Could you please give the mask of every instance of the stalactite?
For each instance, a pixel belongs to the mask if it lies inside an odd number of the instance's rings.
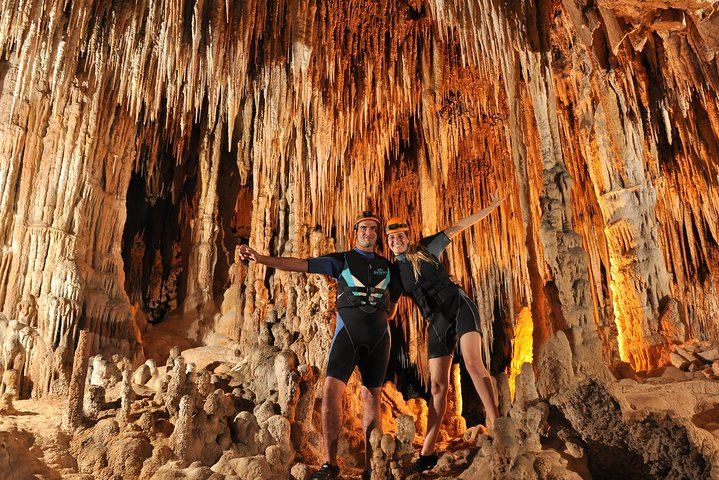
[[[217,178],[219,169],[221,140],[222,136],[208,125],[208,130],[202,142],[199,159],[200,165],[200,178],[203,182],[196,216],[192,222],[192,239],[193,249],[188,270],[188,287],[184,310],[189,311],[196,309],[204,310],[209,312],[214,310],[212,294],[212,280],[216,259],[215,244],[217,233]]]

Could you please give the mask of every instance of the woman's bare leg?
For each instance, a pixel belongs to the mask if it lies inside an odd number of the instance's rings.
[[[485,409],[488,427],[493,426],[495,420],[499,415],[498,408],[495,399],[491,378],[482,361],[481,344],[481,336],[479,332],[468,332],[460,337],[460,346],[465,365],[476,390],[479,395]]]
[[[450,369],[452,362],[452,356],[442,356],[444,357],[434,358],[429,360],[430,377],[431,385],[431,398],[429,405],[427,428],[427,433],[422,447],[421,454],[426,456],[434,453],[436,443],[446,408]]]

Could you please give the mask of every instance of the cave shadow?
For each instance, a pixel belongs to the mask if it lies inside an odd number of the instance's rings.
[[[16,410],[12,413],[7,413],[3,414],[3,416],[9,418],[24,417],[35,416],[40,415],[36,412],[32,411],[24,411]]]
[[[574,428],[571,423],[557,407],[551,405],[548,421],[553,431],[559,433],[541,439],[543,449],[554,449],[568,464],[573,471],[588,469],[588,478],[597,479],[646,479],[652,477],[646,469],[643,458],[625,445],[610,445],[593,439],[583,438]],[[579,457],[572,455],[567,449],[568,444],[573,444],[580,449],[583,455]]]
[[[694,425],[711,433],[716,437],[719,432],[719,404],[715,404],[711,407],[701,411],[695,414],[691,417],[691,421]]]

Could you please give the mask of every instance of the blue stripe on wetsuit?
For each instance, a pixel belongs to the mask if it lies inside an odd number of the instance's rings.
[[[339,332],[340,332],[342,328],[345,328],[344,322],[338,312],[336,315],[336,326],[331,343],[330,348],[330,352],[335,343],[335,341]]]

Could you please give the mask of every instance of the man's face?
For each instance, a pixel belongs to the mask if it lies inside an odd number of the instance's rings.
[[[379,224],[373,220],[363,220],[357,224],[356,237],[358,246],[363,249],[372,249],[376,246],[378,235]]]

